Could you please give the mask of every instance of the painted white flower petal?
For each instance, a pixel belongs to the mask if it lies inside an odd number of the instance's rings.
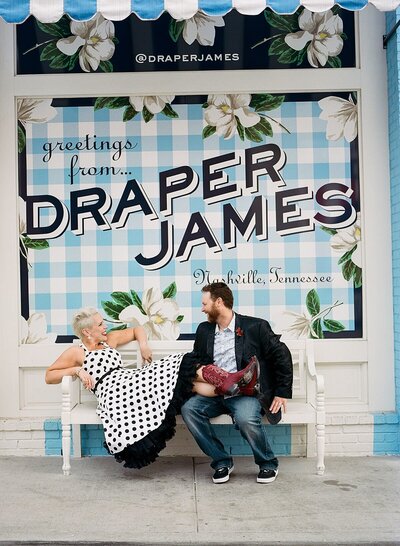
[[[234,111],[235,114],[239,119],[241,123],[244,127],[251,127],[257,124],[260,120],[260,116],[256,113],[253,111],[247,108],[240,108],[240,109]]]
[[[359,243],[356,248],[351,257],[351,259],[355,265],[359,267],[360,268],[362,268],[362,253],[361,246]]]
[[[148,318],[147,316],[142,314],[139,309],[136,305],[130,305],[121,311],[119,315],[119,320],[127,324],[132,324],[133,326],[140,325],[144,324]]]
[[[144,97],[144,104],[149,111],[153,114],[157,114],[163,110],[165,106],[165,102],[159,97],[155,96],[146,96],[148,97]]]
[[[59,39],[56,44],[57,48],[63,53],[68,56],[71,56],[77,52],[79,48],[86,44],[86,40],[79,36],[70,36],[70,37]]]
[[[163,300],[163,295],[161,289],[158,287],[152,287],[147,289],[143,292],[142,301],[142,306],[146,313],[149,313],[149,310],[152,304],[157,302],[161,300]]]
[[[137,112],[141,112],[143,110],[144,102],[144,97],[142,96],[130,96],[129,99],[129,101],[132,106]]]
[[[286,35],[284,39],[287,45],[294,50],[299,51],[303,49],[307,44],[309,42],[313,39],[313,35],[306,31],[299,31],[295,33],[290,33]]]
[[[357,121],[358,117],[356,113],[354,111],[349,117],[344,127],[344,138],[345,138],[347,142],[351,142],[357,137],[358,131]]]
[[[175,321],[179,314],[179,308],[175,301],[169,298],[165,298],[165,299],[157,301],[152,304],[149,309],[149,313],[150,317],[159,317],[160,319],[167,320]]]
[[[196,40],[197,34],[197,25],[193,17],[185,21],[184,29],[183,30],[182,35],[185,42],[190,45]]]
[[[20,343],[22,344],[26,344],[27,342],[28,337],[29,333],[29,328],[28,323],[24,317],[20,316]]]

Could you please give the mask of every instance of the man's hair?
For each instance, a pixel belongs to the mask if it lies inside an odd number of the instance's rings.
[[[98,310],[94,308],[88,307],[80,309],[73,317],[72,325],[75,335],[80,338],[82,337],[82,331],[83,329],[92,327],[94,322],[93,318],[98,312]]]
[[[212,300],[215,301],[220,297],[223,301],[225,306],[230,309],[232,309],[234,301],[233,295],[231,289],[223,282],[215,282],[210,284],[203,287],[201,292],[209,292]]]

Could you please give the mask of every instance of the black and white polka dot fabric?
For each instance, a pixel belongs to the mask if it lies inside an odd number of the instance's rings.
[[[121,356],[117,350],[106,345],[100,350],[90,351],[82,344],[85,354],[83,367],[94,379],[95,383],[99,382],[94,390],[98,400],[97,413],[100,417],[103,424],[106,443],[111,454],[116,454],[128,446],[142,439],[152,431],[158,428],[164,420],[167,409],[172,399],[177,381],[183,353],[174,354],[137,369],[126,369],[122,367]]]

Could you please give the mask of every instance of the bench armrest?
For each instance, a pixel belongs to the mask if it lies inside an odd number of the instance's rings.
[[[309,377],[315,382],[316,388],[316,394],[325,394],[324,377],[317,373],[315,365],[314,346],[314,342],[310,339],[306,339],[306,350],[307,370]]]
[[[64,376],[62,379],[62,412],[69,412],[79,403],[80,393],[80,382],[76,380],[76,377],[68,376]]]

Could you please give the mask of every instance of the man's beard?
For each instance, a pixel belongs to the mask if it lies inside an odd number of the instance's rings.
[[[208,322],[215,324],[220,314],[216,308],[215,303],[212,308],[207,314],[207,318]]]

